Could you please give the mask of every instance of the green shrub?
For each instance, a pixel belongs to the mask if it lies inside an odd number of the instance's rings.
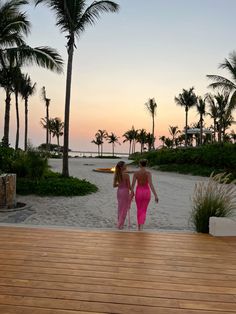
[[[26,177],[32,179],[38,179],[42,177],[45,173],[48,168],[48,165],[47,158],[41,155],[40,153],[33,150],[26,151],[28,152],[19,151],[16,153],[16,157],[12,162],[11,168],[12,167],[11,171],[17,174],[18,177]]]
[[[12,163],[15,158],[15,151],[13,148],[5,147],[0,145],[0,173],[8,173],[12,172]]]
[[[33,194],[45,196],[83,196],[97,191],[99,189],[94,185],[85,180],[81,180],[77,178],[71,177],[67,178],[58,173],[54,173],[49,170],[46,175],[42,178],[38,180],[34,180],[26,178],[17,178],[17,193],[22,195]]]
[[[155,151],[147,152],[143,154],[137,153],[130,156],[130,159],[133,159],[135,163],[138,163],[140,159],[145,158],[148,160],[150,166],[159,166],[160,170],[163,169],[169,165],[178,165],[178,172],[186,173],[187,165],[189,165],[191,170],[195,165],[195,170],[200,169],[198,170],[209,168],[208,174],[213,171],[218,173],[223,172],[231,173],[232,177],[236,179],[236,144],[226,143],[216,143],[214,144],[204,145],[197,147],[179,148],[171,149],[163,148]],[[200,170],[198,174],[196,170],[196,174],[202,175]]]
[[[197,232],[209,233],[209,217],[226,217],[230,216],[234,214],[236,209],[236,188],[233,181],[231,184],[227,184],[230,176],[223,173],[215,175],[216,176],[211,175],[208,182],[201,182],[196,184],[193,198],[192,200],[193,204],[192,211],[190,219],[194,226]]]

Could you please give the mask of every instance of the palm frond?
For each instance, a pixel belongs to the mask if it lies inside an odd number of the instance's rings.
[[[100,18],[101,13],[106,12],[118,12],[119,8],[118,4],[112,1],[94,1],[84,12],[82,16],[80,18],[77,25],[77,28],[76,33],[78,37],[85,29],[85,26],[89,24],[90,25],[94,25],[96,21]]]
[[[222,89],[233,90],[231,89],[236,89],[236,85],[231,81],[221,76],[217,75],[207,75],[207,78],[213,81],[215,81],[208,86],[214,89],[218,88]]]
[[[29,46],[24,45],[19,47],[10,48],[3,50],[4,53],[6,58],[9,58],[9,60],[17,62],[23,65],[30,65],[35,64],[42,67],[49,69],[58,73],[62,73],[63,69],[63,61],[61,57],[57,52],[55,49],[48,47],[39,47],[33,48]]]

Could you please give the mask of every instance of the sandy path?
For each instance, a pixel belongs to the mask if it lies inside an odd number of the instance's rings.
[[[87,180],[97,185],[100,190],[96,193],[81,197],[41,197],[32,195],[28,196],[18,196],[18,201],[24,202],[31,205],[31,210],[19,211],[11,213],[0,213],[0,222],[5,223],[15,223],[39,225],[47,225],[92,228],[115,228],[117,214],[116,195],[116,190],[112,186],[113,174],[99,173],[92,171],[93,168],[111,167],[116,164],[116,160],[106,159],[74,158],[69,161],[70,175]],[[161,229],[186,230],[191,229],[189,222],[191,207],[190,197],[192,196],[194,188],[196,182],[206,180],[205,178],[194,176],[162,172],[152,170],[154,184],[157,188],[160,201],[158,205],[152,199],[149,206],[145,229]],[[134,201],[131,208],[131,217],[132,229],[136,229],[136,209]],[[62,161],[54,159],[49,161],[54,171],[61,171],[61,167]]]

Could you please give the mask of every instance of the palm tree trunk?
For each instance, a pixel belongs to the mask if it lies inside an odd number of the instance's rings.
[[[59,140],[59,135],[57,135],[57,140],[58,152],[58,156],[59,154],[60,149]]]
[[[129,155],[130,157],[131,149],[131,141],[129,141]]]
[[[98,157],[100,152],[99,149],[100,145],[96,145],[98,146]]]
[[[203,130],[203,126],[202,115],[200,117],[200,145],[202,145]]]
[[[213,141],[216,142],[216,119],[214,119],[213,122],[214,126],[213,124],[214,132],[213,137]]]
[[[15,91],[15,98],[16,114],[16,137],[15,146],[15,150],[17,150],[19,145],[19,123],[20,125],[19,118],[19,113],[18,98],[18,91]]]
[[[68,48],[68,57],[67,72],[66,89],[65,104],[64,125],[64,135],[63,156],[63,164],[62,175],[66,177],[69,177],[68,159],[69,139],[69,127],[70,107],[71,86],[72,75],[73,55],[74,45],[74,41],[73,39]]]
[[[154,143],[155,143],[154,131],[155,127],[155,120],[154,122],[155,118],[153,114],[153,118],[152,116],[153,120],[152,127],[152,133],[153,139],[152,140],[153,144],[152,142],[152,148],[155,149]]]
[[[8,88],[6,91],[5,109],[5,113],[4,128],[4,135],[2,141],[4,146],[8,147],[9,145],[9,133],[10,115],[10,108],[11,96],[10,91]]]
[[[185,147],[187,147],[187,132],[188,118],[188,109],[186,106],[185,111],[186,115],[185,116]]]
[[[24,150],[27,151],[27,147],[28,133],[28,99],[26,96],[25,101],[25,129],[24,144]]]
[[[112,143],[112,154],[114,158],[114,145],[116,144]]]
[[[46,101],[46,150],[49,151],[49,104],[47,100]]]
[[[218,142],[221,143],[222,139],[222,121],[220,118],[219,125],[218,138]]]

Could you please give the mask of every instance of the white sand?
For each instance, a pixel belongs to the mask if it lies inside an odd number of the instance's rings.
[[[112,186],[113,174],[93,172],[92,169],[99,168],[113,167],[118,160],[87,158],[74,158],[69,160],[70,175],[90,181],[98,186],[99,192],[81,197],[41,197],[33,195],[27,196],[18,196],[17,200],[32,206],[30,210],[11,212],[13,213],[0,213],[0,222],[5,223],[18,223],[22,224],[60,226],[90,228],[116,228],[117,211],[116,190]],[[191,207],[191,201],[190,199],[193,194],[195,183],[207,179],[201,177],[172,173],[162,172],[151,170],[153,177],[153,182],[158,191],[159,201],[158,206],[154,201],[153,196],[149,206],[145,229],[149,229],[187,230],[191,229],[189,222]],[[51,159],[49,163],[54,171],[61,171],[62,160]],[[134,201],[131,208],[131,218],[132,230],[136,230],[136,209]],[[130,166],[129,170],[134,170]]]

